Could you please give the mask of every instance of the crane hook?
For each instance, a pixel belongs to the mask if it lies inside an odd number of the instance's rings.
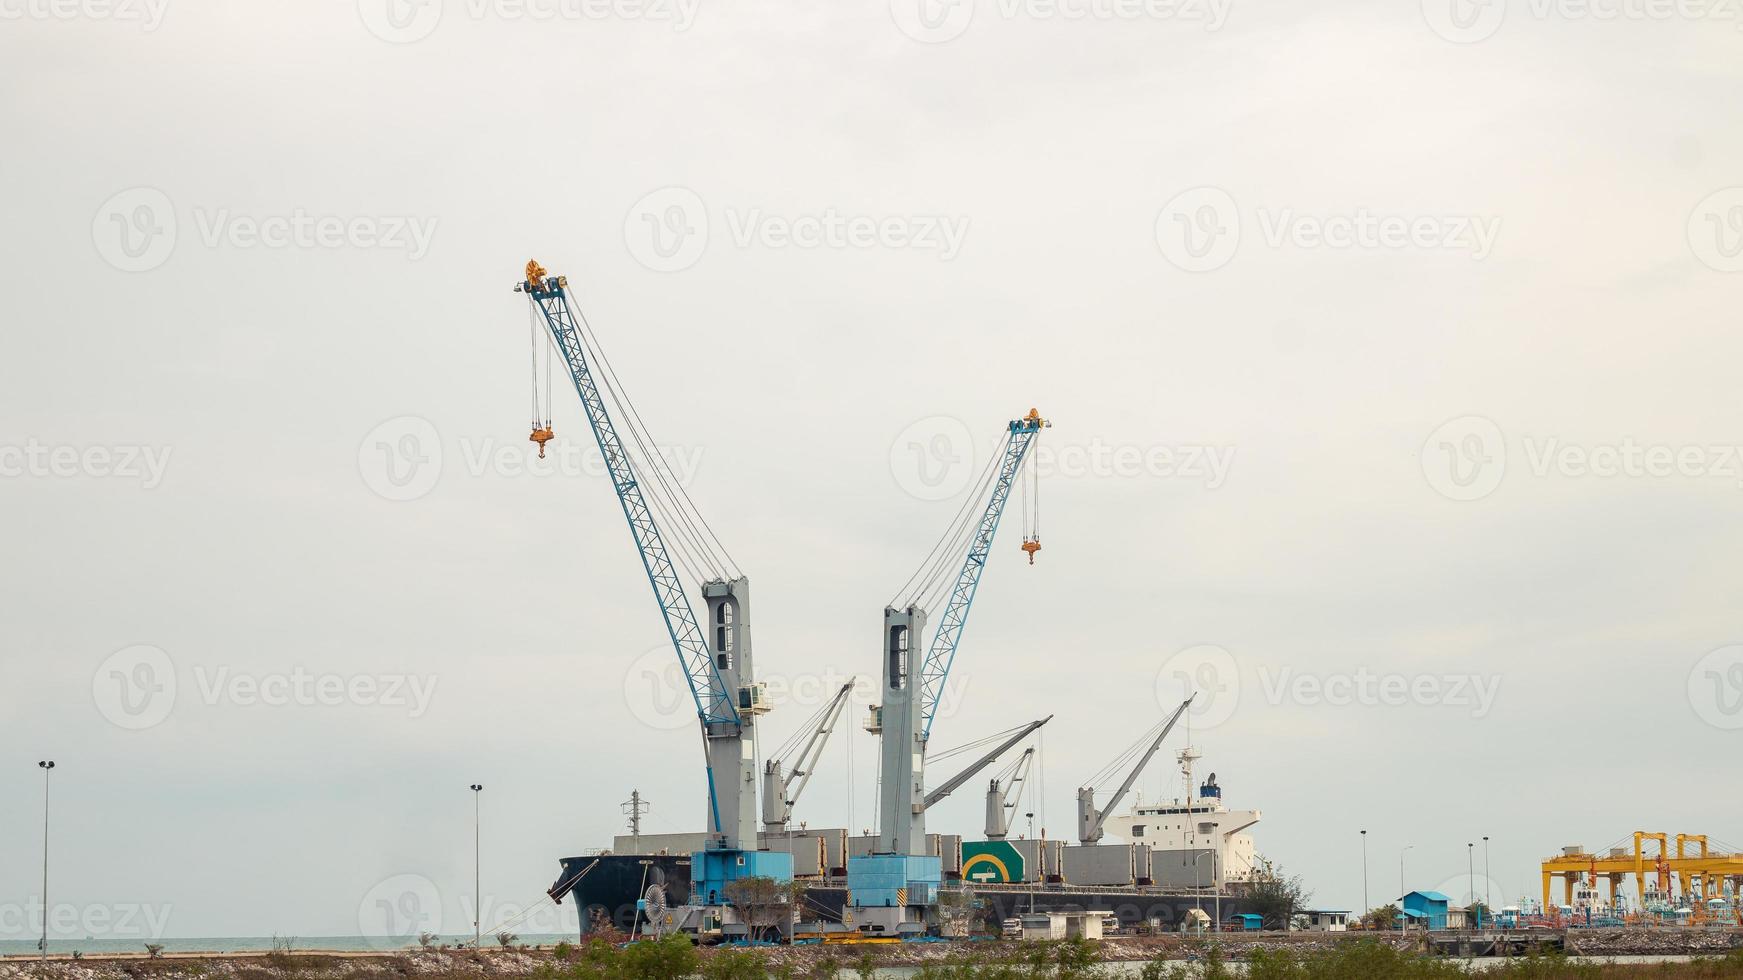
[[[1021,547],[1023,551],[1027,553],[1030,565],[1034,564],[1036,552],[1042,549],[1037,535],[1034,537],[1025,537]]]
[[[554,438],[553,428],[549,425],[542,427],[534,427],[528,440],[537,443],[539,448],[539,458],[545,458],[546,452],[546,443]]]

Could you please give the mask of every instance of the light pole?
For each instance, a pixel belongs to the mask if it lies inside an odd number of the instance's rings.
[[[1405,845],[1400,852],[1400,885],[1401,897],[1399,901],[1399,924],[1401,935],[1405,927],[1405,919],[1402,896],[1407,894],[1405,882],[1405,853],[1415,845]]]
[[[475,950],[481,950],[481,904],[480,813],[479,803],[482,784],[473,783],[470,787],[474,794],[475,808],[475,901],[474,906]]]
[[[1212,881],[1214,900],[1214,912],[1217,920],[1213,925],[1213,932],[1220,933],[1221,918],[1220,913],[1221,883],[1220,857],[1223,841],[1219,823],[1211,823],[1212,833],[1215,844],[1212,854],[1213,858]]]
[[[1363,865],[1363,912],[1364,916],[1371,907],[1369,903],[1369,891],[1367,837],[1368,831],[1364,829],[1360,831],[1361,837]]]
[[[43,844],[42,900],[43,910],[42,931],[39,949],[41,969],[46,977],[48,925],[50,910],[48,894],[49,820],[49,807],[50,771],[56,766],[53,760],[44,760],[37,763],[44,773],[44,821]]]
[[[1213,868],[1214,908],[1217,921],[1214,925],[1213,931],[1219,933],[1221,920],[1220,913],[1221,882],[1220,877],[1220,863],[1221,839],[1219,835],[1217,848],[1213,853]]]
[[[1484,904],[1486,909],[1492,911],[1492,898],[1490,893],[1491,889],[1489,854],[1489,836],[1485,835],[1482,839],[1485,845],[1485,899]]]
[[[1474,892],[1474,842],[1467,842],[1467,865],[1469,906],[1472,912],[1476,912],[1476,904]],[[1474,916],[1476,923],[1480,928],[1480,911]],[[1467,929],[1472,926],[1472,922],[1467,922]]]
[[[1195,906],[1202,914],[1202,879],[1200,862],[1207,852],[1199,851],[1194,856],[1193,863],[1195,878],[1194,886]]]

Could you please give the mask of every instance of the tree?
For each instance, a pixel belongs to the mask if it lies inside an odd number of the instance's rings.
[[[1094,943],[1079,937],[1062,941],[1057,949],[1056,956],[1057,969],[1054,975],[1061,980],[1071,980],[1071,978],[1087,978],[1096,974],[1096,966],[1100,961],[1100,954]]]
[[[973,930],[975,921],[981,917],[979,903],[971,890],[966,887],[960,889],[944,889],[939,891],[937,911],[941,935],[953,937],[967,936]]]
[[[745,923],[753,941],[764,937],[769,929],[784,923],[790,923],[796,894],[802,893],[803,885],[799,883],[783,883],[767,877],[750,876],[726,883],[723,894]]]
[[[627,980],[670,980],[695,974],[700,966],[700,958],[689,938],[681,933],[675,933],[657,941],[645,941],[632,943],[621,951],[617,964],[617,975]]]
[[[1280,866],[1267,859],[1261,859],[1259,866],[1253,870],[1247,903],[1262,917],[1264,929],[1287,929],[1294,915],[1310,900],[1311,894],[1304,886],[1300,877],[1287,875]]]
[[[519,936],[509,931],[505,930],[497,933],[495,937],[501,946],[506,948],[512,944]]]
[[[1401,913],[1400,907],[1395,903],[1369,910],[1364,916],[1362,922],[1367,929],[1376,930],[1395,930]]]

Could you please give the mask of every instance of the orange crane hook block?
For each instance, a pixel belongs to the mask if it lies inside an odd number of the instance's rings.
[[[1035,553],[1042,549],[1038,537],[1034,537],[1030,538],[1026,537],[1021,546],[1022,550],[1028,554],[1029,564],[1033,565],[1035,560]]]
[[[528,439],[538,444],[539,450],[539,458],[545,458],[546,452],[546,443],[554,438],[553,428],[549,426],[543,427],[534,427]]]

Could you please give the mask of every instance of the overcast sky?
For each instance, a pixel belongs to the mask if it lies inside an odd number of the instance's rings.
[[[1466,843],[1490,836],[1495,901],[1536,893],[1536,860],[1566,844],[1606,845],[1638,829],[1740,840],[1743,643],[1738,301],[1743,280],[1743,21],[1719,7],[1252,0],[1186,3],[853,0],[810,7],[745,0],[550,1],[1,0],[0,509],[0,936],[34,936],[44,759],[55,758],[52,898],[68,939],[156,916],[166,936],[357,934],[404,881],[428,882],[450,933],[470,926],[472,782],[483,782],[483,893],[497,911],[541,898],[563,856],[610,843],[632,789],[652,800],[649,831],[700,830],[704,792],[695,732],[666,709],[664,632],[572,391],[557,392],[552,470],[528,470],[528,320],[512,287],[528,257],[566,275],[651,429],[754,587],[760,672],[789,692],[763,725],[770,746],[800,726],[833,682],[875,669],[880,612],[948,522],[1007,419],[1041,408],[1042,552],[1029,568],[1007,523],[965,637],[936,749],[1051,713],[1037,823],[1071,837],[1074,791],[1195,686],[1194,738],[1235,806],[1262,809],[1257,844],[1330,907],[1359,907],[1364,827],[1375,902],[1408,885],[1465,894]],[[811,827],[871,825],[875,747],[860,699],[799,809]],[[933,811],[932,828],[978,835],[982,799],[970,789]],[[1150,798],[1177,792],[1176,737],[1139,785]]]

